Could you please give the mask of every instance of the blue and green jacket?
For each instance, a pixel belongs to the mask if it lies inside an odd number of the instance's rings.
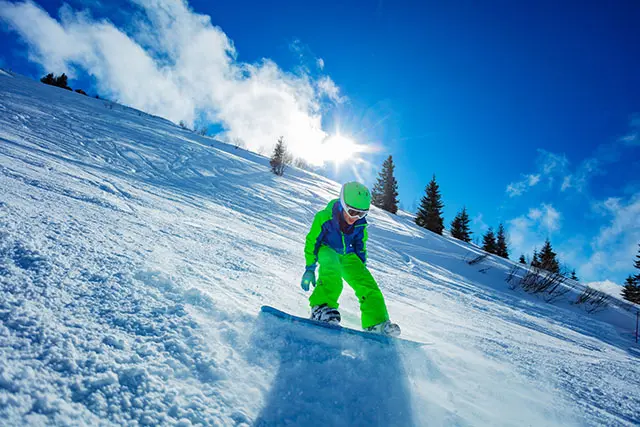
[[[338,199],[329,202],[325,209],[321,210],[315,215],[313,223],[309,232],[306,238],[305,249],[305,261],[307,267],[316,264],[318,251],[321,246],[328,246],[334,250],[339,254],[343,255],[354,253],[361,259],[364,264],[367,260],[367,252],[366,245],[368,237],[367,228],[367,222],[365,218],[359,219],[352,225],[348,226],[344,220],[343,213],[343,209]]]

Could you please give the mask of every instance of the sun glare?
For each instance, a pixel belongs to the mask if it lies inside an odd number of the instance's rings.
[[[323,152],[325,159],[338,165],[350,159],[354,159],[358,154],[365,151],[363,146],[359,144],[347,137],[343,136],[338,133],[327,138],[323,143]]]

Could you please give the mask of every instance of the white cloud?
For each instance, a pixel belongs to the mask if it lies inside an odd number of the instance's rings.
[[[560,190],[563,192],[570,189],[580,192],[585,189],[589,181],[594,175],[602,173],[602,166],[616,161],[617,157],[617,150],[615,145],[610,145],[603,144],[598,149],[595,157],[585,159],[572,173],[569,168],[570,163],[564,154],[553,153],[542,149],[538,149],[538,156],[536,162],[536,173],[527,175],[521,181],[507,185],[507,192],[510,197],[520,196],[531,187],[544,180],[549,183],[549,188],[552,188],[557,179],[561,179]]]
[[[593,205],[593,210],[609,218],[608,222],[600,228],[592,238],[586,242],[590,255],[579,254],[575,254],[571,262],[577,267],[578,275],[586,281],[593,281],[600,280],[604,277],[612,277],[621,284],[627,275],[633,273],[633,262],[638,251],[638,243],[640,243],[640,192],[626,200],[612,197]],[[568,248],[567,252],[571,252],[574,248]],[[563,250],[560,255],[565,255]]]
[[[564,154],[560,154],[552,153],[548,151],[542,149],[538,149],[538,167],[542,174],[548,176],[558,172],[562,172],[568,168],[569,162]]]
[[[511,246],[515,249],[514,253],[531,253],[535,245],[534,241],[534,234],[532,230],[532,222],[525,217],[521,216],[507,222],[507,227],[510,238]]]
[[[550,233],[560,230],[560,225],[561,217],[560,213],[550,205],[542,204],[543,212],[540,222],[545,229]]]
[[[530,187],[537,185],[540,181],[540,174],[531,174],[525,176],[521,181],[514,183],[510,183],[507,187],[507,192],[510,197],[513,197],[521,195]]]
[[[509,184],[506,189],[507,194],[511,197],[520,196],[532,187],[540,183],[543,178],[547,178],[551,184],[555,175],[567,169],[569,163],[565,156],[538,149],[537,168],[536,173],[524,175],[520,181]]]
[[[317,58],[316,64],[318,68],[318,69],[323,70],[325,65],[324,60],[321,58]]]
[[[534,221],[535,221],[539,220],[542,216],[542,210],[541,210],[537,208],[531,208],[527,216]]]
[[[506,191],[507,193],[510,197],[514,197],[519,196],[523,194],[526,188],[526,183],[524,182],[519,182],[515,183],[510,183],[507,187]]]
[[[560,228],[560,214],[552,205],[546,204],[542,204],[540,208],[531,208],[528,214],[528,218],[537,223],[549,233],[556,231]]]
[[[600,291],[615,297],[616,298],[620,299],[622,298],[621,294],[622,288],[619,284],[617,284],[609,280],[605,280],[603,281],[599,281],[586,283],[586,285],[592,288]]]
[[[337,104],[343,103],[347,101],[347,97],[341,96],[339,87],[327,76],[323,76],[318,80],[317,85],[319,93],[323,94]]]
[[[539,148],[536,163],[536,173],[524,176],[522,180],[508,185],[506,191],[510,197],[520,196],[532,186],[544,179],[549,182],[549,188],[553,187],[556,179],[562,177],[560,191],[564,192],[570,189],[582,193],[594,176],[606,174],[606,168],[619,161],[625,154],[625,150],[633,150],[640,145],[640,112],[631,116],[627,133],[616,141],[600,144],[591,156],[584,159],[574,170],[570,171],[570,163],[564,154],[553,153]]]
[[[640,114],[637,113],[631,116],[629,128],[630,128],[627,134],[620,138],[621,142],[627,145],[640,145]]]
[[[283,71],[269,58],[254,64],[239,62],[234,44],[220,28],[211,24],[210,17],[193,12],[185,1],[156,0],[134,1],[143,13],[133,13],[126,31],[105,20],[95,20],[86,12],[77,12],[67,5],[62,7],[58,21],[33,2],[12,3],[0,0],[0,18],[19,34],[29,46],[29,58],[38,63],[47,71],[58,73],[65,72],[73,78],[78,68],[83,69],[95,78],[99,91],[123,103],[177,122],[181,120],[191,126],[201,116],[222,124],[224,130],[220,139],[243,141],[252,150],[270,149],[279,136],[283,136],[293,154],[319,164],[331,154],[323,152],[322,142],[328,135],[322,128],[322,113],[325,100],[342,103],[347,99],[340,95],[339,89],[327,75],[315,80],[305,69],[294,74]]]
[[[595,240],[594,247],[603,247],[624,240],[630,241],[630,248],[640,242],[640,193],[637,194],[627,203],[618,198],[609,198],[603,204],[605,208],[609,210],[612,218],[610,223],[606,226],[601,228],[599,234]],[[630,239],[629,236],[636,236],[637,238]],[[631,249],[631,253],[635,252]]]
[[[511,245],[514,250],[513,253],[520,253],[531,254],[535,248],[540,248],[546,238],[550,237],[554,233],[560,230],[562,215],[551,204],[541,204],[539,207],[531,208],[526,215],[522,215],[507,222],[507,228],[510,238]]]
[[[621,203],[622,199],[618,197],[610,197],[602,201],[593,202],[591,207],[593,211],[600,214],[604,216],[611,216],[621,209]]]
[[[478,213],[472,220],[472,224],[478,228],[481,232],[484,232],[488,230],[489,226],[484,222],[482,213]]]

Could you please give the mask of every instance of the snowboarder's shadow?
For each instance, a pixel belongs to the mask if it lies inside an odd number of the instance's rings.
[[[256,358],[255,363],[270,366],[278,366],[263,408],[255,423],[256,427],[285,425],[290,426],[414,426],[411,406],[411,396],[399,351],[395,344],[382,343],[356,336],[349,336],[313,326],[288,323],[261,313],[252,343]]]

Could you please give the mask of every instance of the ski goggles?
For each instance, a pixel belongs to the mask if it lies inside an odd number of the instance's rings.
[[[363,218],[368,214],[369,210],[361,210],[357,209],[347,206],[346,209],[347,214],[351,217],[354,218],[362,219]]]

